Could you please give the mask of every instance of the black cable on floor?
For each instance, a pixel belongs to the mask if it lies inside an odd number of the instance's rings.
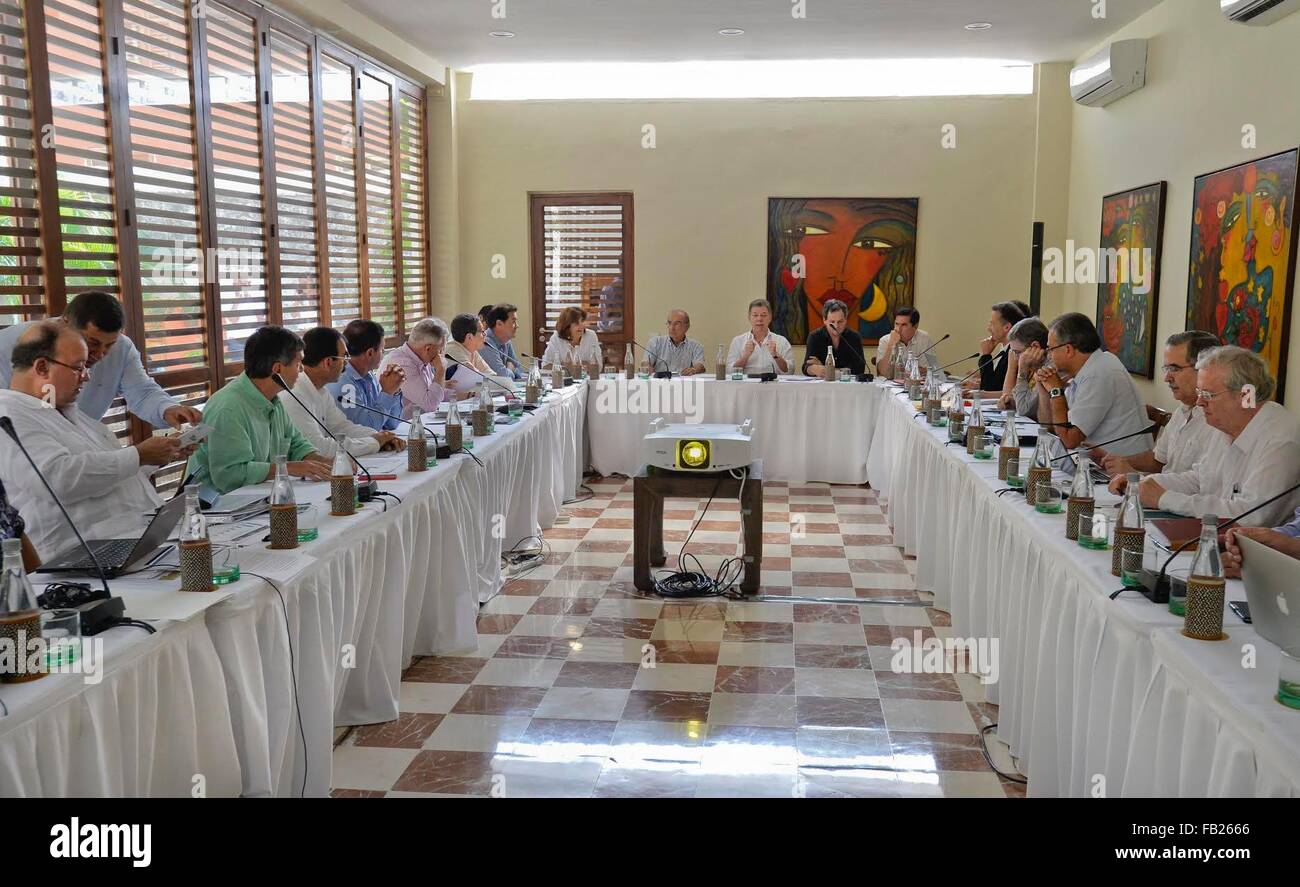
[[[300,797],[305,797],[308,769],[308,747],[300,704],[295,662],[287,605],[283,593],[277,584],[267,577],[261,574],[243,570],[243,574],[255,576],[264,580],[273,588],[280,600],[285,619],[286,635],[290,657],[290,670],[295,704],[302,742],[304,759],[303,768],[304,772]]]
[[[659,578],[654,578],[653,587],[658,596],[669,598],[693,598],[737,595],[727,595],[743,574],[744,568],[743,556],[724,559],[713,576],[708,575],[695,555],[688,554],[687,548],[694,533],[707,514],[720,486],[722,478],[720,474],[702,512],[691,529],[679,553],[677,572],[660,571]],[[744,536],[743,491],[747,476],[747,469],[742,469],[740,495],[741,508],[742,545]],[[687,571],[685,562],[688,558],[693,561],[696,569]]]
[[[1002,772],[994,764],[988,750],[986,737],[989,732],[997,728],[998,723],[993,723],[981,729],[980,738],[981,750],[986,761],[991,770],[998,776],[1004,780],[1018,784],[1027,785],[1029,780],[1018,776],[1012,776]]]

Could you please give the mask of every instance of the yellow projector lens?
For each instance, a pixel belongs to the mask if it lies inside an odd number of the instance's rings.
[[[678,463],[680,467],[694,469],[704,469],[708,467],[710,462],[710,448],[708,442],[691,440],[678,442]]]

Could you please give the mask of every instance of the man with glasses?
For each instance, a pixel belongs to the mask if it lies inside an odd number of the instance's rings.
[[[1150,434],[1142,431],[1149,425],[1143,403],[1128,371],[1116,356],[1101,349],[1101,338],[1091,319],[1080,313],[1067,313],[1054,320],[1048,331],[1047,363],[1036,373],[1039,395],[1038,421],[1048,427],[1069,450],[1109,442],[1109,453],[1122,456],[1131,456],[1151,450],[1154,443]]]
[[[705,369],[705,356],[702,344],[687,336],[690,326],[690,318],[685,309],[672,309],[667,316],[667,335],[656,335],[649,340],[646,350],[646,360],[652,364],[651,372],[668,371],[681,376],[688,376],[702,373]]]
[[[200,423],[202,415],[198,410],[180,403],[157,384],[144,369],[139,351],[130,339],[122,335],[124,315],[120,302],[107,292],[89,291],[78,294],[67,305],[61,320],[82,336],[87,348],[86,366],[93,369],[77,400],[78,407],[94,420],[102,419],[115,399],[121,395],[132,414],[156,427],[180,427],[183,423]],[[0,332],[0,387],[9,387],[12,372],[11,355],[20,337],[35,321],[13,325]]]
[[[89,356],[85,339],[69,324],[46,320],[28,324],[14,344],[10,358],[13,371],[9,389],[0,391],[0,414],[9,417],[19,438],[83,535],[117,539],[143,526],[144,516],[161,502],[149,478],[155,469],[187,457],[191,449],[181,448],[175,436],[152,436],[133,446],[123,446],[105,424],[78,408],[78,396],[88,377]],[[6,435],[0,435],[0,469],[11,503],[24,516],[30,540],[41,558],[48,558],[77,543],[76,537],[18,447]]]
[[[1185,331],[1170,336],[1164,349],[1164,381],[1179,404],[1157,440],[1154,450],[1127,457],[1094,451],[1094,455],[1112,478],[1117,480],[1132,472],[1145,474],[1167,472],[1175,473],[1191,470],[1197,462],[1227,444],[1223,434],[1206,423],[1204,412],[1198,405],[1196,364],[1200,356],[1221,344],[1215,335],[1201,331]]]
[[[836,369],[859,375],[866,373],[865,358],[861,337],[858,333],[848,328],[848,308],[845,302],[833,298],[823,305],[824,326],[808,335],[803,371],[805,375],[821,378],[825,378],[826,370],[824,358],[828,351],[833,352]]]
[[[1004,410],[1015,409],[1019,415],[1038,420],[1038,394],[1036,388],[1035,375],[1045,362],[1048,337],[1048,328],[1037,316],[1024,319],[1013,326],[1008,335],[1007,349],[1008,353],[1007,372],[999,407]]]
[[[1262,357],[1236,346],[1223,346],[1204,353],[1197,362],[1199,395],[1207,424],[1225,434],[1229,443],[1200,461],[1194,469],[1175,473],[1165,472],[1142,479],[1140,490],[1143,506],[1195,517],[1213,514],[1223,519],[1244,513],[1300,481],[1300,433],[1295,418],[1271,399],[1277,386]],[[1300,504],[1300,493],[1279,501],[1246,519],[1242,525],[1270,527],[1283,523]]]
[[[348,359],[344,336],[336,330],[328,327],[316,327],[304,334],[303,371],[292,385],[292,391],[298,402],[285,391],[278,395],[281,404],[296,428],[321,456],[333,458],[336,449],[334,435],[343,434],[347,451],[354,456],[369,455],[384,450],[402,450],[406,442],[391,431],[378,431],[351,421],[345,416],[328,386],[340,379]],[[310,411],[330,430],[328,438],[306,410]]]

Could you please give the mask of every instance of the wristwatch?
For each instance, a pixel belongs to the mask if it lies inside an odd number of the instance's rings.
[[[1049,390],[1049,397],[1053,399],[1063,396],[1063,390],[1059,387],[1055,387]]]

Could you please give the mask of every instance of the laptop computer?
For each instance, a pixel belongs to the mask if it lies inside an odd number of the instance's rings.
[[[1251,539],[1238,536],[1237,541],[1243,552],[1243,576],[1253,625],[1260,635],[1293,655],[1300,655],[1300,561]]]
[[[184,513],[185,500],[183,496],[176,496],[164,503],[156,512],[142,535],[136,539],[87,540],[87,544],[94,552],[106,575],[111,578],[122,575],[154,554],[166,541]],[[68,572],[96,574],[95,567],[79,544],[64,551],[39,568],[38,572],[56,573]]]

